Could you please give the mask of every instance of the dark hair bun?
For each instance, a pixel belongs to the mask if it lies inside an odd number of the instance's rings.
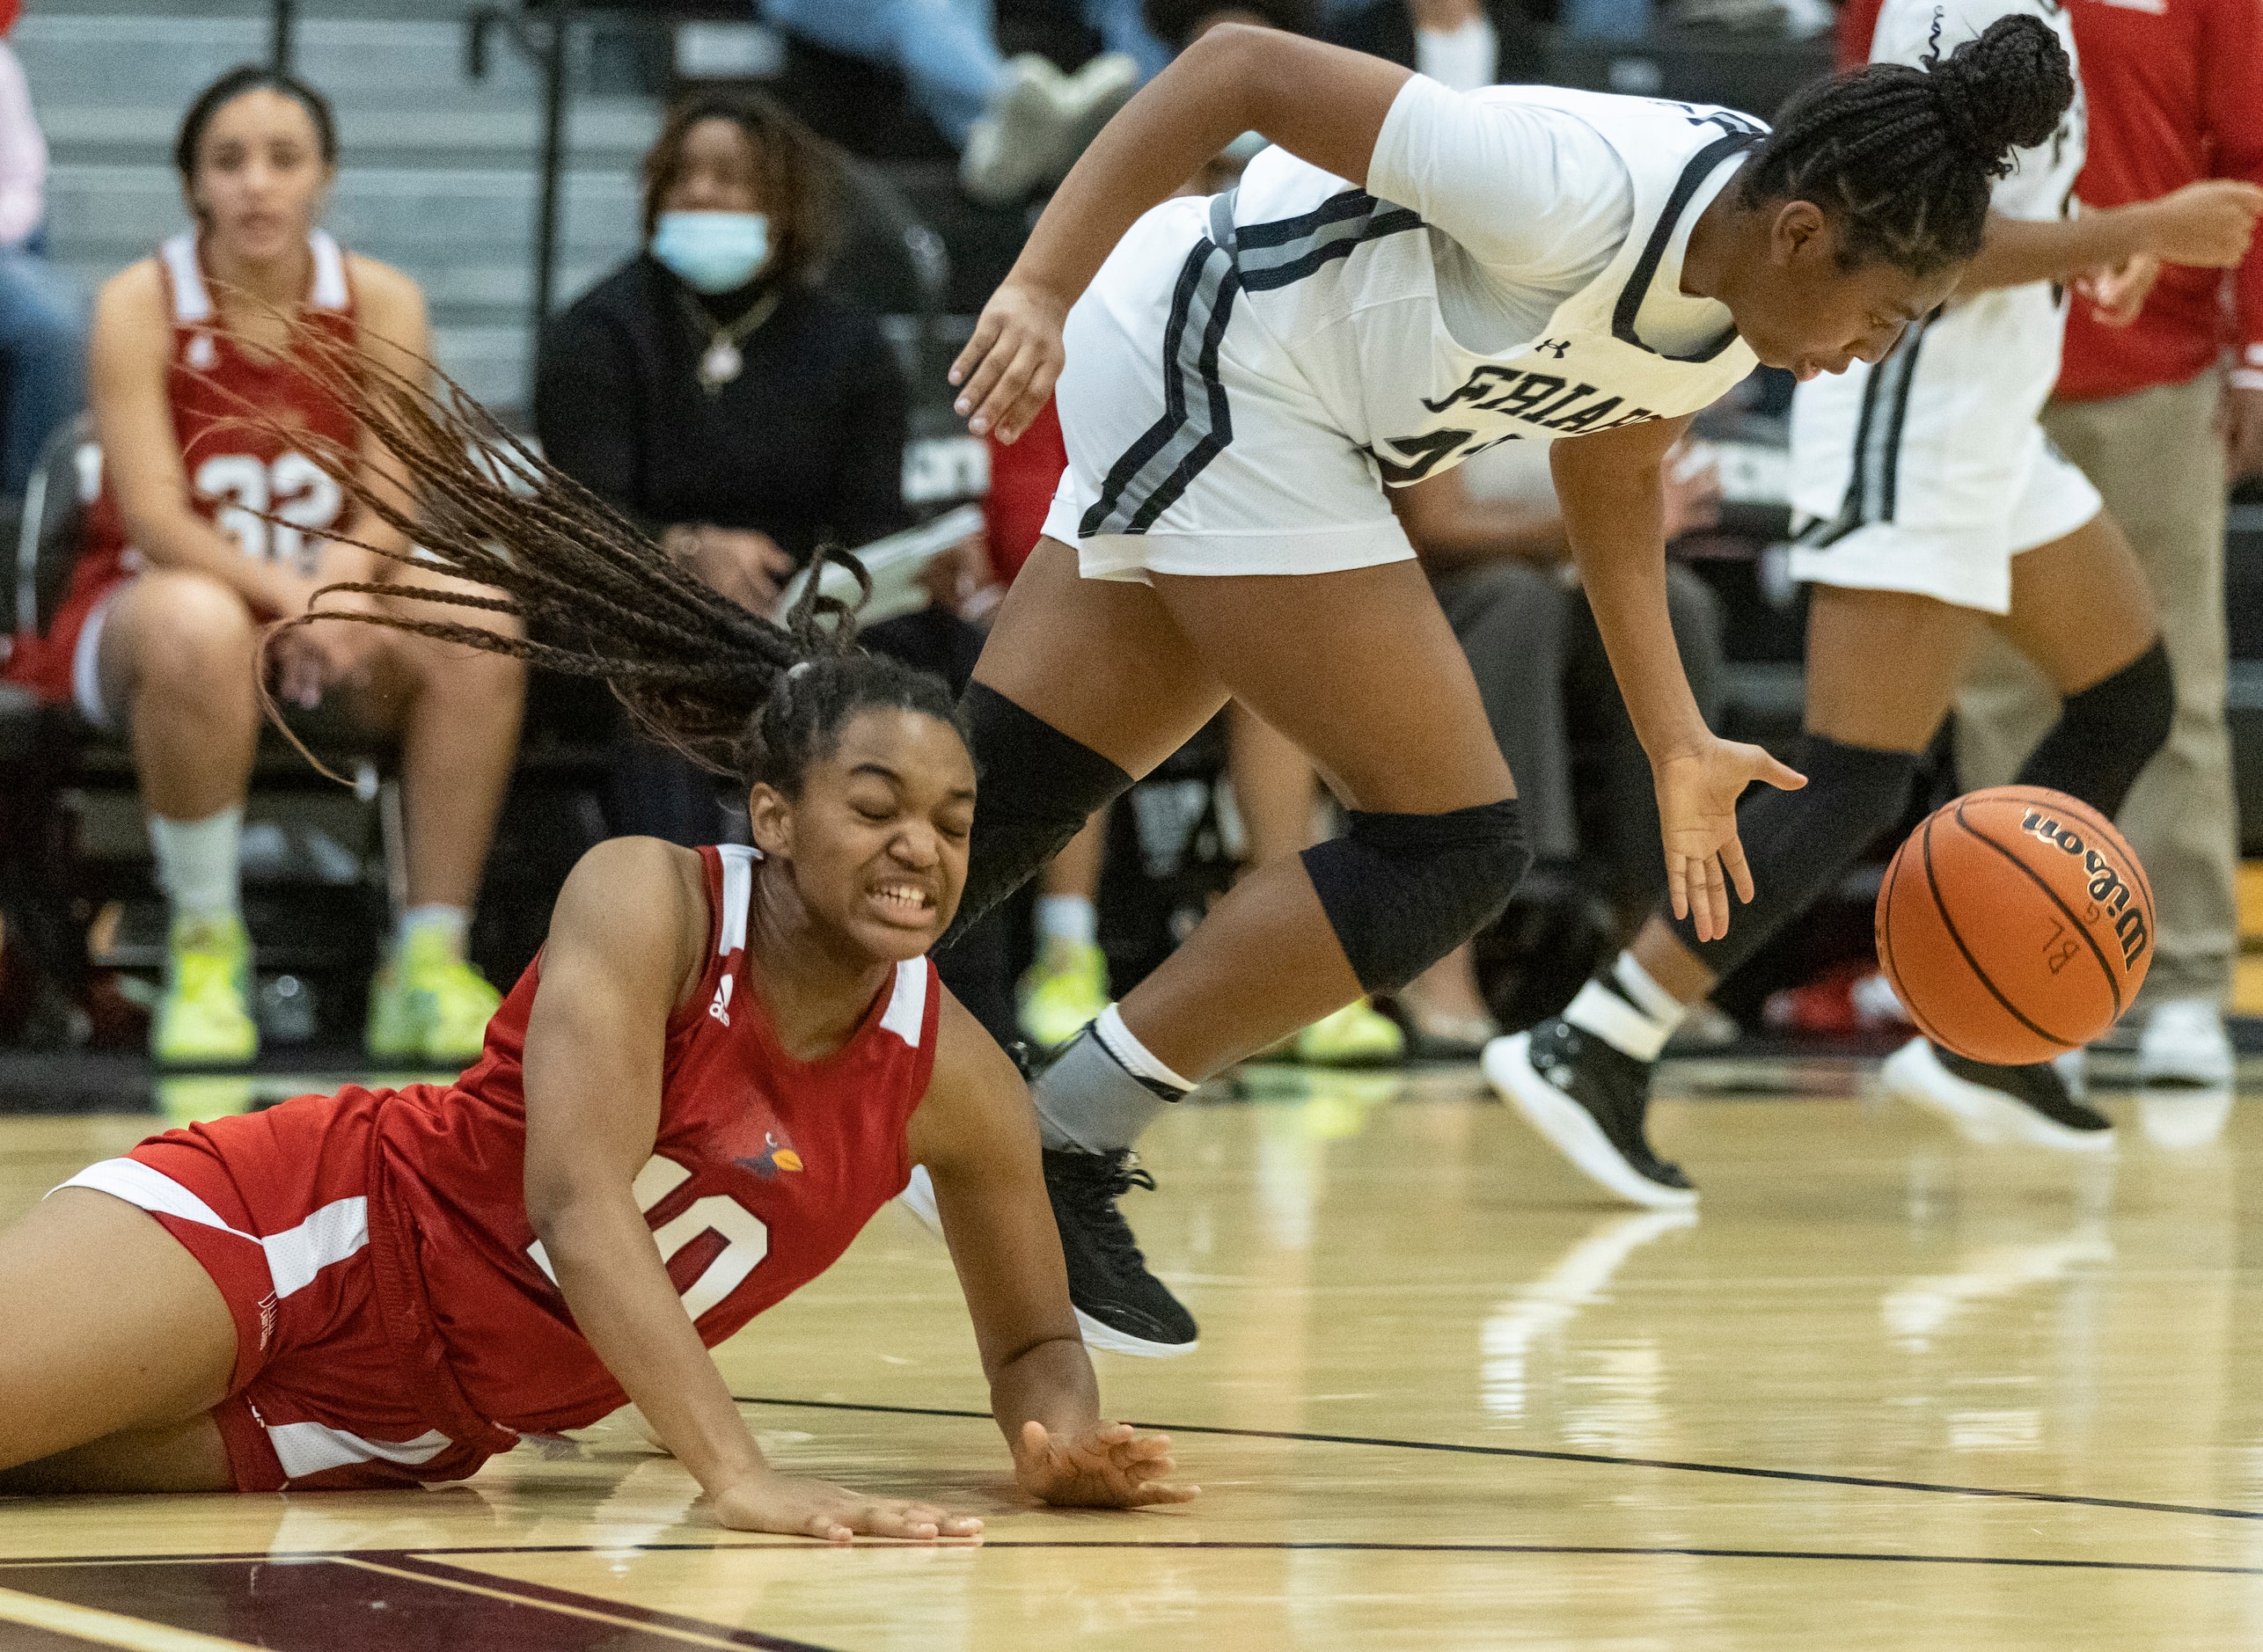
[[[2009,150],[2039,145],[2050,137],[2072,101],[2076,87],[2070,62],[2056,34],[2037,18],[2018,15],[1996,18],[1980,36],[1959,45],[1946,59],[1929,62],[1926,84],[1954,141],[1992,177],[2010,172]]]

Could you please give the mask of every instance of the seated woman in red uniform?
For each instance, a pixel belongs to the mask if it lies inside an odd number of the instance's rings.
[[[641,726],[703,763],[731,765],[747,784],[756,847],[685,850],[648,837],[610,840],[585,856],[559,897],[546,947],[492,1020],[482,1058],[454,1084],[302,1097],[265,1112],[168,1132],[75,1176],[0,1239],[0,1490],[143,1491],[384,1487],[462,1478],[526,1433],[586,1426],[629,1400],[702,1485],[712,1517],[729,1527],[829,1538],[967,1536],[980,1524],[932,1505],[785,1477],[768,1468],[707,1351],[833,1261],[919,1164],[927,1167],[1020,1485],[1050,1502],[1121,1506],[1177,1501],[1168,1440],[1102,1421],[1042,1177],[1035,1117],[1014,1066],[936,979],[925,954],[952,918],[963,884],[977,777],[942,683],[861,651],[811,602],[781,631],[677,569],[623,520],[553,472],[522,501],[502,478],[466,469],[463,427],[443,417],[412,429],[403,410],[440,411],[406,382],[381,378],[368,427],[384,432],[427,501],[416,535],[443,569],[489,587],[546,641],[465,629],[479,646],[608,678]],[[410,521],[336,443],[314,445],[330,473],[399,529]],[[447,635],[441,624],[356,611],[367,624]]]
[[[238,900],[238,834],[260,720],[251,663],[262,622],[300,613],[325,580],[373,580],[382,564],[353,541],[395,551],[409,543],[363,510],[308,455],[310,440],[356,443],[352,410],[305,371],[303,341],[325,338],[406,359],[429,355],[423,295],[405,274],[341,248],[319,224],[337,157],[333,116],[320,94],[289,77],[248,66],[221,77],[192,104],[173,155],[194,225],[110,281],[98,299],[90,340],[90,404],[103,456],[103,481],[70,589],[45,637],[18,640],[6,674],[130,741],[158,875],[172,911],[165,989],[152,1030],[153,1053],[164,1063],[240,1064],[257,1053],[257,1032],[246,1002],[252,961]],[[368,1040],[371,1057],[458,1066],[474,1057],[498,995],[463,959],[463,937],[516,744],[524,673],[518,663],[368,626],[331,626],[296,634],[276,663],[289,698],[338,713],[343,734],[398,735],[403,769],[408,892],[400,927],[372,989]],[[405,588],[429,576],[405,574],[384,589],[344,599],[370,610],[400,608]]]

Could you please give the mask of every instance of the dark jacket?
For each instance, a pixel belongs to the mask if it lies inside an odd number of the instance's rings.
[[[909,395],[900,366],[874,318],[817,292],[789,289],[773,315],[740,343],[743,371],[712,397],[699,384],[696,369],[711,336],[689,313],[701,300],[649,256],[640,253],[550,322],[540,342],[533,411],[534,426],[549,461],[652,530],[681,523],[761,530],[801,561],[825,539],[851,547],[905,525],[901,479]],[[746,292],[713,301],[707,313],[726,319],[745,312],[757,295]]]

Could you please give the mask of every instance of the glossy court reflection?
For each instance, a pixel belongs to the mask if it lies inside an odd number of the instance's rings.
[[[1707,1190],[1700,1215],[1629,1213],[1584,1202],[1499,1108],[1459,1075],[1306,1086],[1253,1073],[1242,1105],[1193,1106],[1152,1138],[1161,1190],[1130,1207],[1145,1246],[1205,1321],[1203,1350],[1168,1364],[1104,1358],[1101,1375],[1117,1410],[1175,1431],[1199,1503],[1136,1516],[1038,1511],[1011,1488],[947,1262],[907,1217],[885,1211],[834,1272],[720,1351],[765,1448],[786,1467],[961,1504],[990,1523],[981,1546],[822,1548],[719,1532],[699,1522],[688,1477],[619,1422],[517,1451],[461,1488],[418,1494],[0,1502],[0,1645],[812,1646],[832,1648],[1505,1646],[2238,1646],[2263,1638],[2263,1356],[2237,1186],[2263,1159],[2263,1114],[2208,1100],[2109,1097],[2122,1142],[2104,1161],[1974,1145],[1867,1096],[1853,1068],[1681,1068],[1656,1129]],[[152,1127],[148,1115],[0,1121],[0,1215]]]

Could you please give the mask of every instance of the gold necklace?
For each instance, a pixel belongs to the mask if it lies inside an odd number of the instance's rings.
[[[744,367],[739,343],[765,322],[781,302],[783,289],[774,286],[737,318],[720,328],[688,295],[678,293],[685,312],[696,331],[707,333],[710,341],[699,357],[696,375],[702,390],[711,398],[740,376]]]

